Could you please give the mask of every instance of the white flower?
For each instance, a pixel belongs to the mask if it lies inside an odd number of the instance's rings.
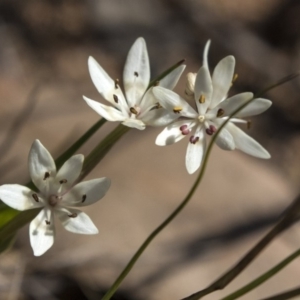
[[[126,98],[124,96],[120,87],[118,79],[113,80],[93,58],[89,56],[88,65],[91,78],[95,86],[104,99],[110,102],[111,106],[107,106],[84,96],[84,99],[89,106],[104,118],[110,121],[121,121],[123,125],[139,129],[145,129],[146,125],[157,126],[164,126],[171,123],[177,117],[160,106],[152,93],[152,88],[147,90],[150,79],[150,70],[149,61],[146,44],[143,38],[138,38],[129,51],[125,65],[123,75],[123,80]],[[170,73],[157,84],[168,89],[173,89],[186,66],[183,65],[178,67]]]
[[[45,147],[41,144],[39,140],[35,140],[31,148],[29,155],[29,170],[31,178],[33,182],[39,190],[39,194],[24,186],[16,184],[7,184],[0,186],[0,198],[4,203],[13,208],[21,211],[36,208],[43,208],[36,217],[30,224],[29,232],[31,245],[35,256],[39,256],[43,254],[53,245],[55,236],[54,215],[58,217],[65,229],[71,232],[81,234],[97,234],[98,230],[88,216],[81,211],[67,206],[79,207],[89,205],[96,202],[104,196],[110,185],[110,180],[106,178],[100,178],[79,183],[73,186],[81,171],[84,159],[83,155],[75,155],[65,162],[57,173],[55,163],[51,155]]]
[[[226,99],[227,95],[232,83],[234,73],[235,61],[234,56],[228,56],[221,60],[216,67],[211,78],[208,66],[207,57],[210,41],[205,46],[203,66],[200,69],[195,77],[189,75],[187,80],[195,80],[187,83],[186,95],[189,96],[193,95],[196,103],[197,111],[188,104],[185,100],[175,93],[161,87],[154,87],[153,92],[162,106],[181,117],[181,119],[166,127],[158,136],[156,140],[156,144],[162,146],[169,145],[179,141],[187,135],[195,128],[194,134],[190,137],[186,155],[186,168],[190,174],[194,173],[200,166],[206,149],[206,135],[213,135],[221,124],[239,107],[253,97],[253,94],[248,92],[239,94]],[[271,156],[262,146],[236,126],[234,123],[248,123],[242,118],[259,114],[268,109],[272,104],[270,100],[257,98],[238,113],[226,125],[219,134],[216,140],[217,145],[224,150],[231,150],[238,149],[255,157],[267,159]]]

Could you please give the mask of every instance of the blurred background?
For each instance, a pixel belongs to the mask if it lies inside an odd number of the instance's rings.
[[[39,138],[55,158],[100,118],[83,102],[82,95],[103,102],[92,83],[87,68],[87,57],[92,55],[112,77],[121,79],[127,52],[137,37],[144,37],[147,44],[153,78],[182,58],[186,58],[187,68],[175,90],[183,96],[186,72],[196,72],[201,65],[204,45],[208,39],[212,40],[209,56],[210,67],[214,67],[220,59],[230,54],[236,57],[238,78],[230,94],[248,91],[257,92],[284,77],[299,70],[300,62],[300,2],[296,0],[197,0],[144,0],[91,0],[87,1],[71,0],[0,0],[0,183],[25,183],[28,179],[27,160],[28,152],[34,139]],[[273,106],[265,113],[252,119],[252,127],[248,133],[260,142],[273,155],[270,161],[257,160],[238,151],[226,152],[214,148],[204,180],[189,205],[149,247],[124,282],[114,299],[139,300],[167,300],[183,298],[205,287],[227,270],[265,233],[299,192],[300,164],[299,154],[300,144],[300,81],[297,79],[267,93],[264,97],[273,100]],[[91,300],[98,299],[109,287],[138,247],[148,235],[179,203],[193,184],[195,177],[187,174],[184,163],[187,140],[165,148],[155,146],[154,141],[161,128],[148,128],[142,132],[133,129],[123,137],[88,178],[107,176],[112,179],[112,187],[104,199],[86,210],[100,230],[97,236],[75,235],[65,231],[57,222],[57,238],[53,247],[42,257],[34,257],[29,243],[28,226],[20,231],[14,247],[0,256],[0,298],[12,300],[22,299],[86,299]],[[300,227],[296,224],[268,247],[238,278],[223,291],[212,294],[204,299],[219,299],[252,280],[300,247]],[[260,299],[292,288],[299,284],[300,264],[299,258],[271,280],[241,299]],[[107,123],[79,152],[86,155],[116,124]]]

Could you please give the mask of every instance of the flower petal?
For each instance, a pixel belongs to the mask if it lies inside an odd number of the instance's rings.
[[[150,80],[150,71],[149,60],[145,40],[140,37],[135,42],[131,48],[128,54],[124,69],[123,76],[124,85],[126,96],[128,103],[129,107],[133,107],[139,104],[146,90]]]
[[[24,186],[16,184],[6,184],[1,186],[0,187],[0,199],[7,205],[13,208],[21,211],[35,208],[40,207],[43,205],[39,202],[37,202],[33,199],[32,194],[36,194],[28,188]]]
[[[152,89],[153,92],[155,96],[158,100],[161,105],[165,108],[171,112],[173,111],[178,117],[183,116],[190,118],[195,118],[199,115],[198,114],[186,101],[173,91],[157,86]],[[176,112],[174,111],[177,110]]]
[[[204,49],[203,60],[203,66],[209,70],[208,61],[208,54],[210,46],[211,41],[209,39],[206,44]]]
[[[55,211],[55,213],[62,223],[65,229],[71,232],[79,234],[86,234],[90,235],[99,233],[97,228],[91,220],[88,215],[79,210],[68,208],[60,208]]]
[[[169,111],[163,108],[155,108],[140,116],[140,118],[144,123],[148,125],[157,127],[162,126],[167,126],[178,118],[178,116],[172,112]]]
[[[123,125],[128,127],[133,128],[140,130],[144,130],[146,128],[146,124],[142,121],[138,119],[128,118],[126,119],[122,122]]]
[[[47,149],[43,146],[39,140],[35,140],[33,144],[29,153],[28,163],[29,165],[29,171],[31,178],[33,182],[40,191],[44,191],[48,186],[50,182],[56,175],[56,168],[55,163],[51,155]]]
[[[181,76],[186,66],[187,65],[181,65],[175,69],[167,75],[162,79],[160,80],[159,85],[160,86],[168,89],[173,90]]]
[[[237,117],[242,118],[250,116],[252,116],[260,114],[268,109],[272,104],[272,103],[270,100],[261,98],[256,98],[248,105],[236,115]]]
[[[233,137],[229,131],[227,129],[223,128],[219,134],[216,140],[216,144],[222,149],[225,150],[234,150],[235,148],[235,143]]]
[[[123,121],[127,116],[125,117],[122,113],[122,112],[113,107],[104,105],[96,101],[90,99],[84,96],[83,97],[84,99],[89,106],[100,115],[104,118],[109,121]]]
[[[195,124],[196,123],[190,120],[181,120],[183,121],[178,121],[169,125],[157,136],[156,141],[156,145],[161,146],[163,146],[170,145],[179,141],[185,137],[187,135],[184,135],[180,129],[181,126],[186,125],[187,125],[187,130],[190,130]]]
[[[30,238],[30,242],[35,256],[39,256],[43,254],[53,245],[54,241],[55,234],[54,219],[52,214],[49,209],[43,209],[37,216],[30,224],[29,230]],[[51,223],[47,224],[46,221]]]
[[[271,156],[267,150],[263,148],[260,144],[251,137],[244,132],[238,127],[232,123],[230,121],[226,126],[232,135],[233,137],[235,142],[236,148],[252,156],[264,159],[269,159]]]
[[[127,106],[126,101],[122,92],[119,85],[113,80],[111,78],[104,70],[96,61],[93,57],[89,57],[88,61],[88,65],[91,78],[94,84],[98,91],[102,96],[102,97],[108,101],[113,105],[121,110],[122,105],[123,106]],[[117,96],[118,102],[116,102],[114,95]]]
[[[213,92],[211,101],[210,106],[210,108],[213,108],[219,104],[226,97],[232,82],[234,72],[235,62],[235,58],[232,56],[227,56],[219,62],[217,66],[215,67],[212,78],[213,88]]]
[[[94,203],[101,199],[105,195],[108,190],[110,186],[110,179],[106,178],[100,178],[78,183],[67,193],[63,197],[62,201],[62,205],[73,206],[77,207],[86,206]]]
[[[64,190],[72,186],[75,181],[79,176],[82,169],[83,161],[84,161],[84,157],[82,154],[78,154],[73,156],[66,161],[57,173],[56,178],[57,183],[60,183],[60,181],[64,180],[68,181],[63,183]]]
[[[196,77],[195,84],[195,100],[199,114],[201,115],[205,114],[206,111],[210,104],[213,90],[212,82],[209,70],[205,67],[204,66],[199,69],[199,70]],[[205,98],[203,98],[203,103],[200,102],[200,98],[201,96]]]
[[[198,126],[194,135],[195,137],[199,137],[199,140],[194,144],[190,142],[188,144],[186,156],[186,167],[189,174],[193,174],[200,166],[202,162],[202,160],[206,150],[206,144],[205,131],[203,127],[204,126]]]

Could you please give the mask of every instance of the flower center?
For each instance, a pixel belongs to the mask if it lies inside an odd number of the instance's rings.
[[[59,201],[60,199],[61,198],[56,195],[52,194],[48,197],[48,203],[51,207],[55,207]]]
[[[205,119],[205,115],[200,115],[198,118],[198,119],[200,123],[204,123]]]

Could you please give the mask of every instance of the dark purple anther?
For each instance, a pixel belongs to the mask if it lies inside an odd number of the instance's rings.
[[[197,136],[191,136],[189,141],[191,142],[189,143],[195,144],[199,141],[199,137]]]
[[[190,133],[190,129],[188,129],[188,125],[184,124],[185,125],[180,126],[180,129],[183,135],[188,135]]]

